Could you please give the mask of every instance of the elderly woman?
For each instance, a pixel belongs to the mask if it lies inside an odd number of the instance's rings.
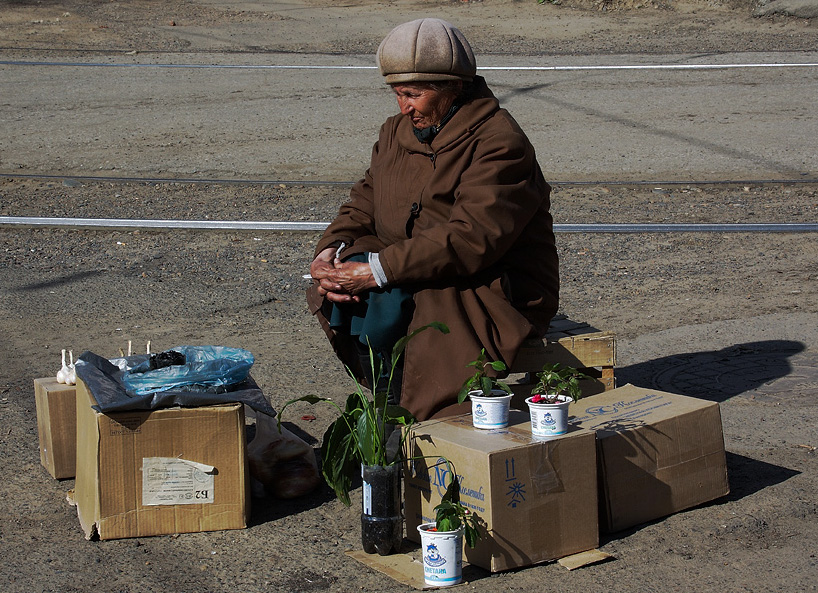
[[[451,334],[429,331],[418,334],[406,347],[398,401],[420,420],[466,411],[456,405],[456,395],[469,370],[465,366],[485,349],[489,358],[511,364],[525,338],[543,336],[558,306],[559,278],[548,187],[527,137],[477,74],[471,46],[460,31],[443,20],[426,18],[399,25],[388,34],[377,50],[378,67],[395,94],[400,112],[383,123],[364,178],[353,186],[350,197],[318,243],[310,271],[315,281],[308,292],[309,309],[318,317],[338,356],[367,385],[368,343],[378,352],[389,352],[396,340],[414,329],[435,321],[448,325]]]

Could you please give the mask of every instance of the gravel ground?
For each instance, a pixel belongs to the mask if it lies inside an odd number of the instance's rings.
[[[25,283],[32,273],[48,275],[35,286],[49,289],[47,301],[34,300],[21,288],[9,296],[32,317],[68,313],[60,307],[69,302],[74,315],[91,315],[101,302],[103,291],[88,291],[88,282],[108,283],[111,296],[116,296],[123,324],[150,316],[154,324],[142,323],[143,331],[157,331],[163,320],[188,316],[196,320],[250,309],[288,324],[303,316],[303,279],[318,232],[125,231],[33,229],[24,231],[4,230],[2,236],[15,241],[2,252],[6,274],[22,275],[16,282]],[[582,317],[596,326],[614,328],[623,338],[672,326],[801,309],[815,302],[816,249],[807,235],[784,233],[657,233],[653,234],[567,233],[559,236],[563,288],[561,305],[566,314]],[[347,193],[346,186],[304,186],[154,183],[66,182],[8,178],[0,183],[3,206],[0,215],[74,217],[241,220],[246,221],[282,220],[328,222]],[[815,221],[818,199],[814,185],[774,186],[558,186],[552,195],[555,223],[807,223]],[[662,298],[662,316],[653,310],[658,298]],[[692,295],[706,296],[707,308]],[[150,308],[143,305],[147,294],[152,295]]]
[[[61,346],[113,355],[130,340],[138,346],[151,339],[154,351],[185,343],[212,343],[247,348],[257,356],[254,375],[276,408],[290,397],[312,392],[341,398],[351,387],[303,303],[303,278],[317,232],[123,231],[0,228],[0,258],[4,369],[0,374],[4,452],[0,457],[8,505],[0,530],[6,591],[195,591],[305,591],[394,590],[395,583],[345,557],[342,551],[358,548],[357,491],[348,510],[325,489],[295,502],[256,498],[249,530],[104,542],[84,542],[73,509],[63,499],[73,481],[53,482],[39,464],[31,378],[56,373]],[[554,564],[491,576],[478,572],[470,587],[477,590],[527,590],[544,578],[565,591],[609,590],[688,591],[697,582],[704,591],[808,591],[813,585],[816,545],[814,430],[816,415],[810,390],[764,396],[756,388],[728,399],[709,392],[692,394],[722,400],[732,493],[727,499],[604,539],[600,546],[617,560],[571,573]],[[562,311],[619,335],[620,379],[643,385],[683,360],[693,365],[720,335],[736,348],[722,324],[734,324],[735,335],[766,318],[763,336],[780,340],[756,343],[755,355],[780,359],[779,346],[805,329],[786,326],[786,320],[815,326],[818,250],[810,235],[725,233],[658,234],[559,234],[563,281]],[[340,187],[189,184],[123,184],[5,179],[0,184],[4,215],[126,217],[149,211],[152,218],[209,218],[225,220],[328,220],[346,192]],[[750,186],[687,187],[601,186],[557,187],[553,197],[556,222],[808,222],[816,218],[816,186]],[[294,410],[292,428],[315,446],[331,416],[325,409]],[[806,424],[793,426],[779,407],[783,403]],[[771,572],[746,577],[759,562]],[[672,380],[659,386],[679,393]],[[316,420],[298,419],[311,412]]]
[[[358,489],[351,508],[343,507],[326,488],[296,501],[254,498],[250,527],[242,530],[100,542],[84,540],[74,509],[64,501],[73,480],[53,481],[39,463],[32,379],[57,373],[61,347],[113,356],[131,340],[138,350],[150,339],[154,351],[182,344],[217,344],[247,348],[257,356],[253,374],[274,406],[307,392],[342,398],[351,386],[304,303],[304,280],[317,232],[130,231],[0,227],[0,402],[4,507],[0,514],[0,586],[5,591],[217,592],[410,591],[343,554],[359,547]],[[722,500],[603,538],[599,546],[615,560],[570,572],[555,563],[494,575],[477,571],[467,587],[475,591],[559,590],[574,593],[593,591],[814,592],[818,547],[816,369],[818,253],[813,233],[559,234],[563,313],[618,335],[618,380],[704,397],[721,403],[731,494]],[[45,0],[37,3],[14,2],[0,12],[0,49],[7,60],[32,55],[95,56],[116,51],[198,51],[373,52],[382,24],[426,5],[418,2],[297,2],[290,5],[215,0],[148,2]],[[810,21],[779,16],[755,20],[748,2],[567,2],[562,6],[489,0],[433,4],[442,17],[456,17],[481,52],[503,54],[809,50],[816,48],[816,28]],[[0,164],[0,216],[48,216],[179,219],[328,221],[347,192],[345,186],[130,182],[15,177]],[[631,185],[556,186],[552,204],[556,223],[816,222],[818,188],[813,184]],[[322,408],[293,410],[291,427],[315,446],[333,416]],[[279,37],[269,35],[274,23],[289,24]],[[31,162],[33,155],[13,155],[21,163]]]

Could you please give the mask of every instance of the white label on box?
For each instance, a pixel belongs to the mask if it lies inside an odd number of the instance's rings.
[[[214,502],[214,481],[215,467],[179,458],[152,457],[143,459],[143,471],[142,506],[193,504],[206,504]]]

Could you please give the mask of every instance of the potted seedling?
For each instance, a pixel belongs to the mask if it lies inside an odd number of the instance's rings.
[[[456,473],[452,471],[453,478],[440,502],[435,508],[435,522],[421,524],[417,528],[421,538],[421,551],[424,569],[425,584],[438,587],[458,584],[462,579],[462,554],[464,537],[466,545],[473,548],[481,536],[477,521],[477,517],[460,502],[460,485]]]
[[[508,425],[510,401],[513,395],[512,390],[505,383],[490,375],[488,371],[500,372],[505,371],[507,367],[502,361],[489,361],[484,348],[477,359],[466,365],[474,369],[473,374],[465,380],[458,394],[458,403],[462,403],[468,395],[472,405],[472,419],[475,428],[486,429],[502,428]]]
[[[526,400],[530,413],[532,434],[537,437],[552,437],[566,433],[568,428],[568,405],[581,397],[581,388],[579,380],[590,378],[575,368],[557,363],[544,365],[542,372],[537,373],[538,382],[532,390],[532,395]]]
[[[397,364],[409,340],[421,332],[433,328],[445,334],[450,332],[444,324],[435,322],[417,329],[397,342],[392,351],[385,389],[376,389],[368,396],[359,382],[355,379],[356,391],[348,396],[343,409],[330,399],[313,395],[304,396],[286,402],[279,413],[279,427],[284,409],[298,401],[311,403],[326,402],[338,409],[341,415],[326,429],[321,448],[323,477],[347,507],[351,504],[349,493],[356,475],[363,477],[362,544],[365,552],[385,555],[399,551],[403,536],[403,518],[401,512],[401,472],[404,459],[404,445],[408,431],[401,431],[396,443],[387,444],[391,434],[415,423],[415,417],[405,408],[388,403]],[[380,359],[370,347],[371,385],[376,386],[382,370]]]

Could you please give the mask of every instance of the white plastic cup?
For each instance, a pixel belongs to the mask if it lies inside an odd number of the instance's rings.
[[[532,434],[536,437],[543,437],[547,438],[561,435],[566,433],[568,429],[568,410],[569,404],[573,401],[570,396],[558,395],[558,401],[552,404],[544,403],[535,403],[531,401],[532,397],[525,400],[529,407]]]
[[[510,402],[513,395],[501,390],[492,390],[493,395],[489,397],[480,395],[481,391],[471,391],[469,395],[472,405],[472,411],[473,427],[481,429],[489,429],[504,428],[508,425]]]
[[[435,526],[435,522],[422,524],[417,527],[421,538],[421,549],[424,571],[424,580],[427,585],[441,587],[459,584],[462,580],[463,527],[455,531],[443,532],[428,531]]]

